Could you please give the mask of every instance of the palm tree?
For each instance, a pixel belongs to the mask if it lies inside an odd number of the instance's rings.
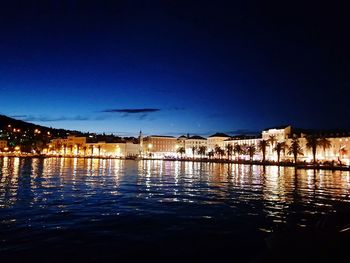
[[[236,155],[236,157],[240,155],[241,153],[242,155],[242,149],[241,145],[240,145],[236,143],[233,147],[233,151]]]
[[[212,150],[208,152],[208,155],[209,159],[214,156],[215,153],[214,150]]]
[[[78,143],[76,146],[77,148],[77,155],[79,155],[81,144]]]
[[[262,160],[263,164],[265,162],[266,154],[266,149],[268,145],[268,141],[264,140],[260,140],[262,141],[259,141],[258,147],[259,149],[262,153],[262,158],[263,156]]]
[[[198,147],[194,146],[190,149],[192,150],[192,156],[194,160],[194,156],[197,148]]]
[[[94,146],[92,145],[91,144],[89,148],[91,149],[91,156],[93,156],[94,150]]]
[[[292,142],[288,149],[288,154],[291,155],[291,153],[294,157],[294,162],[296,165],[298,154],[303,155],[302,149],[301,149],[299,141],[297,138],[293,138],[295,139],[292,139]]]
[[[64,155],[66,155],[67,145],[68,144],[63,144]]]
[[[70,145],[69,148],[71,156],[72,155],[73,149],[73,145]]]
[[[224,149],[220,149],[219,153],[220,159],[225,156],[226,151]]]
[[[84,146],[83,148],[84,158],[86,156],[87,146]]]
[[[100,158],[101,149],[101,145],[99,145],[97,146],[98,150],[98,155]]]
[[[242,149],[241,154],[243,155],[247,155],[248,154],[249,156],[248,149],[249,145],[245,143],[241,146]]]
[[[61,153],[61,149],[62,147],[61,143],[57,143],[55,149],[56,152]]]
[[[312,135],[308,135],[307,137],[306,135],[306,145],[307,149],[311,149],[313,157],[313,163],[316,163],[316,158],[317,148],[319,145],[319,141],[317,137]]]
[[[276,140],[277,142],[276,135],[269,135],[269,139],[267,140],[271,147],[271,149],[274,147]]]
[[[320,145],[323,149],[324,153],[324,157],[326,157],[326,149],[331,148],[332,144],[331,146],[331,141],[328,139],[324,137],[321,137],[319,140],[319,147]]]
[[[222,150],[220,146],[216,145],[214,149],[215,154],[221,156],[221,152]]]
[[[250,157],[250,161],[254,160],[253,159],[253,155],[254,156],[256,152],[256,148],[254,144],[250,145],[247,147],[247,152]]]
[[[277,161],[279,164],[280,160],[280,156],[282,150],[283,152],[287,146],[285,142],[278,142],[275,147],[274,150],[275,151],[277,152]]]
[[[233,148],[232,144],[227,144],[225,148],[226,148],[228,159],[231,159],[232,154],[233,150]]]
[[[198,154],[201,155],[202,159],[203,157],[206,153],[207,147],[203,145],[199,147],[198,150]]]
[[[184,147],[179,147],[177,150],[177,151],[180,155],[182,159],[184,153],[186,152]]]

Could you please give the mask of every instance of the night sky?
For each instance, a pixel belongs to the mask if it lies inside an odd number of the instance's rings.
[[[178,135],[184,133],[207,135],[217,131],[230,133],[253,132],[271,126],[287,124],[302,128],[350,128],[350,23],[349,6],[339,1],[329,1],[327,6],[318,1],[174,1],[116,1],[68,0],[24,1],[0,1],[0,92],[1,96],[0,113],[20,119],[47,126],[97,132],[113,132],[122,135],[136,135],[140,129],[147,134],[161,134]]]

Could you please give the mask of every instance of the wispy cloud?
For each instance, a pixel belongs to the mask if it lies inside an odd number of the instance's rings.
[[[156,112],[160,111],[160,109],[154,108],[131,108],[127,109],[109,109],[101,111],[101,112],[108,113],[116,113],[133,114],[144,114]]]
[[[135,117],[140,120],[144,120],[148,119],[149,115],[153,113],[155,113],[161,111],[161,109],[155,108],[125,108],[123,109],[109,109],[101,111],[101,112],[106,113],[113,113],[120,114],[122,118],[123,117],[130,117],[134,118]]]
[[[79,115],[75,116],[67,116],[53,117],[43,116],[25,115],[21,115],[16,117],[24,121],[33,122],[48,122],[67,121],[83,121],[90,120],[91,118],[84,116]]]

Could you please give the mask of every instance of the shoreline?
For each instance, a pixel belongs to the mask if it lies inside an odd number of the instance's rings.
[[[279,162],[281,163],[273,162],[266,162],[264,163],[260,161],[255,161],[237,160],[215,159],[210,159],[212,160],[206,159],[182,159],[162,158],[164,159],[156,158],[144,158],[141,160],[155,160],[174,161],[195,162],[217,163],[230,164],[256,165],[265,166],[276,166],[289,167],[293,167],[297,169],[303,169],[324,170],[331,170],[350,171],[350,166],[333,166],[317,165],[298,163],[297,164],[291,163]]]
[[[209,163],[235,164],[251,165],[287,167],[293,167],[297,169],[310,169],[317,170],[346,171],[350,171],[350,166],[330,166],[318,164],[318,165],[299,163],[296,164],[287,162],[279,162],[281,163],[265,161],[264,163],[260,161],[237,160],[217,159],[205,159],[177,158],[149,158],[145,157],[139,158],[112,157],[96,156],[60,156],[38,155],[0,155],[0,158],[8,157],[29,158],[71,158],[94,159],[107,159],[105,160],[111,159],[128,160],[141,161],[145,160],[166,161],[194,162]]]

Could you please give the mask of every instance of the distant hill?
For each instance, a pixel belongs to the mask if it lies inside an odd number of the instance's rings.
[[[34,144],[39,141],[46,143],[55,138],[63,138],[69,136],[67,135],[83,136],[87,138],[87,142],[92,143],[101,141],[113,143],[114,142],[123,142],[127,141],[137,143],[138,139],[134,137],[121,137],[111,134],[100,134],[85,132],[85,133],[78,131],[74,130],[58,129],[39,125],[12,118],[4,115],[0,115],[0,139],[4,139],[8,141],[9,145],[24,145],[22,144],[30,145]]]
[[[77,131],[67,130],[63,129],[59,129],[48,127],[43,126],[27,122],[20,120],[15,119],[4,115],[0,115],[0,130],[5,131],[7,131],[15,129],[19,129],[23,131],[27,130],[28,131],[33,131],[37,129],[44,133],[50,132],[52,135],[61,136],[65,136],[67,133],[72,134],[81,134],[81,132]]]

